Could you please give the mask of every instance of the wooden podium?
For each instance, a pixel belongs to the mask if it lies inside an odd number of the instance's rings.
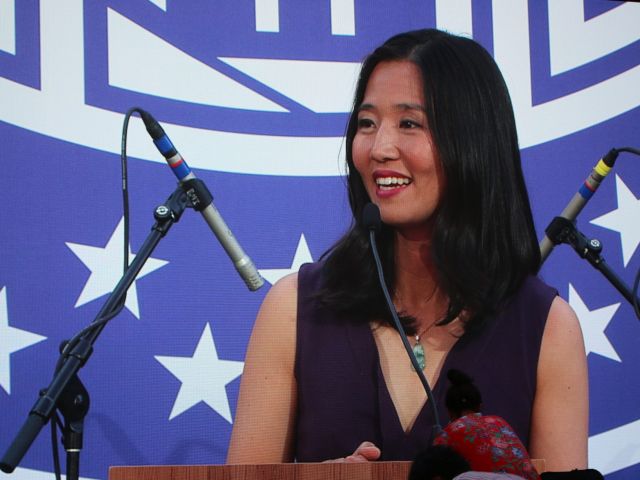
[[[225,465],[146,466],[115,466],[110,468],[108,480],[326,480],[406,480],[412,463],[404,460],[395,462],[374,462],[357,464],[353,463],[299,463],[269,464]],[[539,473],[545,472],[545,462],[541,459],[531,460]]]
[[[309,463],[222,465],[149,466],[114,466],[109,469],[109,480],[406,480],[410,469],[411,462],[372,462],[359,464],[335,463]]]

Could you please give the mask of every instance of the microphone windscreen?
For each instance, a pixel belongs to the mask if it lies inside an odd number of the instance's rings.
[[[380,212],[378,206],[372,203],[367,203],[364,207],[362,215],[362,225],[368,230],[372,230],[376,232],[379,232],[381,225],[381,221]]]

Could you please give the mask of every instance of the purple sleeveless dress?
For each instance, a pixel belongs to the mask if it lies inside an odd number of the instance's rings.
[[[323,263],[302,265],[299,272],[298,289],[297,342],[295,365],[298,399],[295,444],[295,457],[297,462],[314,462],[347,456],[363,441],[371,441],[382,450],[381,460],[411,460],[422,450],[432,443],[434,421],[431,408],[425,404],[409,433],[404,433],[384,380],[374,339],[368,324],[354,324],[347,319],[319,306],[312,296],[321,287]],[[551,304],[558,292],[531,275],[502,312],[494,318],[478,333],[465,335],[455,343],[444,362],[439,381],[431,386],[436,399],[441,423],[443,427],[449,422],[444,402],[447,387],[446,372],[451,368],[458,368],[473,377],[483,396],[482,414],[501,416],[511,425],[527,448],[529,443],[530,421],[536,385],[536,371],[543,331]]]

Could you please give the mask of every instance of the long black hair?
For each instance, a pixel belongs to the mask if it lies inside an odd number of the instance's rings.
[[[324,287],[318,294],[321,303],[329,308],[346,313],[356,321],[382,320],[391,324],[391,318],[379,285],[366,231],[360,224],[363,208],[370,200],[352,157],[352,143],[357,131],[358,108],[362,103],[368,80],[379,62],[409,60],[417,66],[422,76],[428,125],[445,175],[445,186],[435,218],[431,252],[439,287],[449,299],[448,309],[440,324],[451,322],[463,311],[471,313],[465,328],[479,326],[515,292],[525,277],[539,269],[540,257],[531,210],[522,171],[513,109],[505,82],[494,60],[484,48],[473,40],[432,29],[424,29],[396,35],[388,40],[365,59],[362,66],[346,134],[347,181],[350,206],[355,219],[349,231],[326,253]],[[377,238],[388,288],[394,290],[394,234],[391,228],[384,225]],[[413,333],[413,325],[408,321],[407,332]]]

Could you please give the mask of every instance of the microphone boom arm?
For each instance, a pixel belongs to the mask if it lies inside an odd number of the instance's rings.
[[[77,373],[89,359],[93,351],[93,345],[104,328],[124,299],[127,291],[158,244],[173,224],[178,221],[185,208],[190,205],[187,196],[182,187],[178,187],[163,205],[156,207],[154,214],[156,221],[145,241],[128,268],[92,323],[72,339],[62,353],[53,379],[48,388],[44,390],[30,411],[27,419],[0,460],[0,470],[6,473],[12,473],[29,449],[42,429],[51,419],[57,408],[65,414],[63,404],[68,389],[74,388],[77,383]],[[67,479],[77,480],[78,470],[73,468],[73,479],[68,466]],[[79,448],[74,448],[75,454],[73,459],[77,466]],[[83,396],[88,396],[85,389]]]
[[[602,243],[596,239],[589,239],[577,229],[575,222],[560,216],[554,218],[545,231],[546,235],[554,245],[565,243],[571,246],[580,257],[587,260],[594,268],[602,273],[605,277],[623,296],[633,307],[640,304],[640,300],[634,296],[633,292],[615,272],[610,268],[601,255],[602,247]]]

